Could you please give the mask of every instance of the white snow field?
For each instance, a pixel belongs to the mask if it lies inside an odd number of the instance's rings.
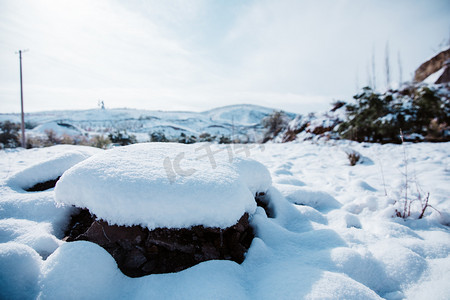
[[[450,143],[393,145],[363,144],[344,142],[296,143],[256,145],[221,145],[195,144],[188,147],[175,144],[136,145],[104,151],[83,146],[63,146],[26,150],[0,150],[0,299],[382,299],[450,299]],[[207,261],[177,273],[150,275],[138,278],[130,278],[122,274],[113,258],[101,246],[85,241],[63,242],[63,229],[73,208],[65,203],[88,207],[103,217],[119,224],[139,223],[148,226],[184,227],[199,224],[225,226],[237,220],[239,214],[249,211],[256,236],[242,264],[224,260]],[[408,199],[425,198],[429,192],[429,203],[436,209],[428,208],[423,219],[418,219],[421,212],[419,200],[411,204],[411,217],[406,220],[395,216],[397,210],[403,213],[405,192]],[[39,192],[26,192],[32,184],[57,178],[64,173],[55,189]],[[270,215],[250,201],[254,192],[263,190],[268,193]],[[363,156],[362,163],[350,166],[346,153],[355,150]],[[150,207],[156,210],[146,215],[144,211]]]

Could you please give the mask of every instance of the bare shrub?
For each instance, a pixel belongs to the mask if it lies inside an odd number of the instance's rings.
[[[60,140],[60,143],[63,144],[67,144],[71,145],[76,143],[75,142],[74,139],[70,136],[66,134],[63,134],[63,135]]]
[[[55,131],[51,129],[47,129],[49,130],[45,130],[45,133],[47,137],[47,146],[55,145],[60,144],[61,144],[61,139],[60,139]]]
[[[45,147],[47,146],[46,141],[44,138],[40,137],[27,136],[26,143],[26,147],[27,149],[36,148],[40,148]]]
[[[111,144],[111,140],[109,138],[102,135],[96,135],[98,136],[94,136],[90,141],[90,144],[91,146],[103,149],[105,149]]]
[[[354,150],[347,150],[346,152],[348,160],[349,160],[350,166],[354,166],[360,161],[361,157],[360,153]]]
[[[401,211],[396,210],[396,216],[405,219],[411,217],[411,209],[414,209],[413,204],[418,203],[421,207],[417,209],[416,214],[419,214],[418,219],[422,219],[424,216],[426,211],[429,207],[434,209],[440,213],[439,211],[429,204],[430,194],[429,192],[425,193],[421,188],[416,178],[410,176],[409,169],[409,164],[406,145],[404,140],[404,136],[402,130],[400,130],[400,136],[402,143],[403,159],[403,163],[404,169],[402,173],[404,181],[402,186],[403,192],[402,200],[403,204],[403,207]],[[413,190],[414,186],[416,190]],[[417,205],[414,207],[418,207]]]
[[[262,124],[265,129],[266,129],[265,136],[263,142],[263,143],[268,141],[272,139],[277,136],[280,132],[286,128],[290,120],[289,116],[283,111],[274,111],[273,113],[267,116],[262,120]]]

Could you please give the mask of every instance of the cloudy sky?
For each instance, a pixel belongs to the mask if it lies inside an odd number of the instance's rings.
[[[350,99],[357,89],[367,85],[369,71],[375,61],[376,87],[383,90],[386,86],[385,71],[386,48],[389,54],[391,78],[393,87],[401,79],[410,80],[415,69],[426,59],[448,44],[450,37],[450,0],[322,0],[318,1],[286,0],[169,0],[165,1],[141,0],[76,0],[0,0],[0,113],[20,112],[19,59],[15,52],[20,49],[30,49],[23,56],[24,96],[26,112],[47,110],[96,108],[99,99],[103,100],[107,108],[125,107],[158,110],[187,110],[200,111],[220,106],[242,103],[256,104],[299,113],[327,109],[331,101],[338,99]]]

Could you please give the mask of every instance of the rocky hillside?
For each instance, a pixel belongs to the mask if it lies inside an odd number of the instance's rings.
[[[412,141],[429,141],[438,142],[450,140],[450,84],[429,85],[421,82],[421,84],[408,84],[397,90],[390,90],[382,93],[365,88],[349,102],[340,101],[334,102],[331,110],[317,114],[310,114],[306,116],[299,115],[293,120],[274,138],[274,142],[282,142],[325,139],[347,139],[362,142],[399,143],[403,140]]]
[[[413,82],[404,84],[398,89],[381,92],[367,88],[363,89],[349,101],[337,101],[332,104],[332,108],[328,111],[320,113],[311,113],[307,115],[298,115],[281,131],[273,138],[273,142],[282,142],[325,139],[336,139],[343,138],[352,140],[374,142],[401,142],[401,140],[422,141],[449,141],[450,135],[450,48],[444,50],[425,62],[416,70]]]
[[[415,71],[414,80],[416,82],[422,82],[426,81],[428,83],[437,84],[446,83],[450,82],[450,48],[442,51],[430,59],[425,62]]]

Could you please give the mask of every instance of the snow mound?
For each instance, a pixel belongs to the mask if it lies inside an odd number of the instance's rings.
[[[0,220],[0,243],[12,241],[30,246],[32,248],[44,258],[45,258],[57,249],[62,242],[52,235],[53,229],[50,223],[45,222],[39,223],[27,220],[23,220],[10,218],[11,219],[4,219]]]
[[[42,124],[38,126],[32,130],[31,131],[32,134],[39,135],[45,134],[50,131],[53,131],[57,136],[61,136],[65,135],[72,136],[84,135],[84,131],[81,129],[71,124],[67,123],[52,121],[54,122],[50,122]]]
[[[310,206],[320,211],[326,211],[338,208],[342,206],[335,198],[326,192],[305,187],[300,187],[292,185],[283,184],[282,186],[279,185],[277,186],[282,194],[286,199],[292,203],[299,205],[305,205]]]
[[[8,185],[14,188],[28,189],[37,183],[45,182],[49,180],[53,180],[61,176],[66,170],[89,157],[91,155],[77,151],[68,151],[45,161],[37,163],[25,169],[18,172],[9,178]]]
[[[113,258],[101,247],[93,243],[82,241],[79,242],[65,243],[44,262],[42,269],[42,277],[40,281],[41,291],[39,295],[39,299],[113,299],[116,297],[121,298],[118,294],[118,289],[113,286],[120,286],[126,278],[119,270]],[[84,288],[79,288],[81,283]]]
[[[41,259],[39,255],[31,248],[25,245],[13,242],[9,242],[7,243],[0,243],[0,299],[35,299],[34,295],[38,293],[38,280],[40,275]]]
[[[62,239],[63,230],[73,209],[71,206],[57,207],[54,198],[53,189],[37,192],[28,193],[23,190],[48,181],[55,181],[66,170],[77,163],[96,153],[103,152],[101,149],[83,146],[60,145],[51,147],[21,150],[8,153],[0,151],[0,156],[8,155],[8,159],[0,160],[0,171],[4,172],[0,179],[0,222],[11,222],[14,218],[14,226],[8,223],[3,223],[18,234],[11,235],[12,231],[0,233],[2,242],[8,241],[9,237],[17,242],[23,242],[35,249],[44,257],[53,251],[56,246],[54,239],[43,233],[53,234]],[[46,226],[36,226],[40,222],[46,222]],[[37,222],[27,224],[25,220]],[[16,240],[20,235],[20,241]],[[23,218],[24,222],[18,221]],[[7,221],[2,219],[12,219]],[[31,237],[37,234],[35,238]],[[51,226],[47,226],[49,222]]]
[[[99,218],[106,220],[109,224],[126,225],[124,226],[141,225],[150,229],[161,228],[185,228],[198,225],[223,228],[234,225],[244,213],[252,214],[256,211],[255,192],[265,192],[271,185],[271,178],[268,170],[261,164],[253,160],[229,156],[225,150],[208,144],[200,144],[191,145],[160,143],[147,143],[112,149],[88,159],[65,172],[55,187],[55,198],[58,203],[87,208]]]
[[[393,288],[388,286],[386,284],[388,280],[384,271],[383,266],[380,261],[376,260],[373,256],[371,252],[363,248],[356,250],[344,247],[340,247],[333,249],[330,253],[331,259],[335,265],[338,271],[340,271],[346,274],[353,279],[365,285],[378,293],[384,292],[387,288],[389,290]]]
[[[211,120],[226,123],[233,123],[235,122],[239,124],[252,125],[259,124],[263,118],[271,114],[275,109],[260,106],[247,104],[248,105],[233,105],[216,108],[208,111],[203,112],[203,114],[207,115]]]
[[[306,295],[304,299],[382,299],[373,291],[359,282],[353,280],[344,274],[330,272],[328,271],[324,271],[319,280],[313,284],[311,292],[307,295]]]

